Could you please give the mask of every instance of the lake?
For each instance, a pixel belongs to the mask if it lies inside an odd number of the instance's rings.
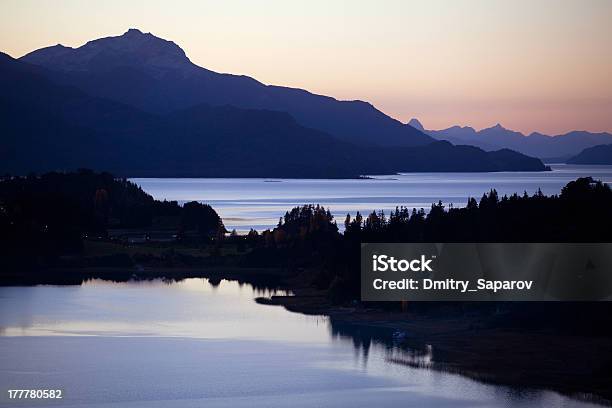
[[[270,296],[274,291],[226,280],[216,285],[202,278],[171,283],[159,281],[116,283],[92,281],[76,286],[2,287],[0,295],[0,406],[177,407],[321,407],[395,407],[400,406],[481,407],[583,407],[592,406],[549,391],[537,391],[486,385],[458,375],[393,362],[419,363],[426,366],[435,360],[436,349],[410,350],[395,346],[389,333],[370,333],[332,324],[327,318],[291,313],[280,307],[257,304],[253,299],[258,296]],[[478,197],[493,187],[502,195],[526,191],[533,194],[540,187],[545,194],[556,194],[569,181],[584,175],[608,182],[612,182],[612,166],[582,166],[554,165],[550,173],[427,173],[392,175],[355,180],[214,179],[133,179],[157,199],[208,202],[218,211],[229,229],[271,228],[291,206],[316,202],[330,207],[341,225],[345,214],[380,209],[388,211],[398,205],[427,208],[438,199],[456,206],[465,205],[468,196]],[[32,389],[63,389],[64,400],[30,401],[8,401],[7,389]]]
[[[295,206],[311,203],[329,206],[341,229],[347,212],[353,215],[358,211],[365,215],[374,210],[384,210],[387,214],[397,206],[402,205],[412,208],[429,208],[433,202],[440,200],[446,205],[465,206],[469,197],[480,198],[483,193],[495,187],[500,195],[527,192],[532,195],[540,188],[546,194],[558,194],[566,183],[579,177],[591,176],[606,182],[612,182],[612,166],[597,166],[551,164],[552,172],[449,173],[409,173],[385,176],[374,176],[370,179],[199,179],[131,179],[155,198],[183,202],[196,200],[210,204],[221,216],[228,230],[235,229],[239,232],[247,232],[251,228],[261,231],[275,226],[282,215]]]
[[[126,407],[322,407],[425,407],[587,407],[593,405],[569,399],[551,391],[524,390],[483,384],[458,375],[393,363],[392,359],[426,364],[435,358],[436,350],[429,348],[420,352],[400,348],[366,333],[332,325],[327,318],[291,313],[280,307],[254,303],[254,297],[271,295],[275,291],[258,289],[232,281],[213,284],[204,279],[188,279],[173,283],[158,281],[117,283],[90,281],[78,286],[2,287],[0,295],[0,406],[33,407],[49,406]],[[8,400],[7,389],[37,389],[63,389],[63,399],[42,401]]]

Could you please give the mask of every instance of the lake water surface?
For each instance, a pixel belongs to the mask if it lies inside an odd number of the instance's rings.
[[[440,199],[445,205],[464,206],[469,196],[478,198],[494,187],[500,195],[527,192],[532,195],[540,188],[546,194],[558,194],[566,183],[579,177],[591,176],[606,182],[612,182],[612,166],[596,166],[552,164],[552,172],[449,173],[409,173],[385,176],[375,176],[370,179],[343,179],[339,180],[311,179],[132,179],[156,199],[176,200],[182,202],[197,200],[211,205],[219,213],[228,229],[246,233],[251,228],[261,230],[274,227],[282,215],[295,206],[309,203],[320,204],[330,208],[341,228],[347,212],[354,216],[358,210],[364,215],[374,210],[384,210],[387,214],[397,206],[403,205],[412,208],[428,208]]]
[[[226,280],[215,286],[203,279],[188,279],[177,283],[151,282],[111,283],[97,280],[77,286],[0,287],[0,406],[175,407],[395,407],[400,406],[429,407],[562,407],[591,406],[548,391],[531,391],[481,384],[458,375],[402,365],[391,361],[419,362],[426,365],[435,357],[436,350],[406,350],[395,347],[387,334],[372,334],[334,325],[325,318],[291,313],[280,307],[256,304],[252,299],[272,293]],[[197,200],[209,203],[219,212],[229,229],[269,228],[292,206],[317,202],[330,207],[341,223],[347,212],[395,209],[396,205],[427,208],[434,201],[464,205],[468,196],[480,197],[487,189],[496,188],[501,195],[540,189],[546,194],[556,194],[569,180],[589,175],[609,183],[612,179],[612,166],[577,166],[555,165],[550,173],[424,173],[387,176],[363,180],[170,179],[139,179],[133,180],[156,198],[182,201]],[[30,401],[8,400],[7,389],[63,389],[64,400]]]
[[[428,349],[419,353],[399,348],[374,336],[332,325],[326,318],[291,313],[280,307],[256,304],[252,298],[272,294],[227,280],[216,286],[203,279],[188,279],[177,283],[165,283],[160,281],[116,283],[93,281],[76,286],[3,287],[0,293],[0,406],[133,407],[399,407],[586,407],[592,405],[572,400],[550,391],[521,390],[479,383],[457,375],[393,363],[391,359],[426,363],[435,357],[436,350]],[[8,401],[7,389],[63,389],[64,400]]]

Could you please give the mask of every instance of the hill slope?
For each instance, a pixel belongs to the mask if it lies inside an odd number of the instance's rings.
[[[325,133],[301,126],[287,113],[264,110],[242,109],[230,106],[215,107],[203,104],[164,115],[148,113],[127,105],[91,96],[76,88],[57,84],[48,79],[43,69],[15,60],[4,54],[0,54],[0,129],[3,139],[0,149],[0,171],[21,174],[54,170],[70,170],[83,167],[110,171],[122,176],[197,177],[313,177],[320,178],[353,177],[363,174],[387,174],[402,171],[465,171],[544,170],[541,161],[514,153],[510,161],[475,148],[456,147],[444,141],[412,148],[359,147],[339,140]]]
[[[423,145],[433,141],[429,136],[384,114],[368,103],[361,101],[339,101],[330,97],[313,94],[304,90],[263,84],[250,77],[217,73],[195,65],[187,57],[182,49],[174,43],[130,28],[124,35],[97,39],[75,49],[59,45],[36,50],[22,57],[22,61],[48,68],[48,74],[53,80],[75,86],[90,94],[127,104],[148,112],[163,114],[205,103],[214,106],[231,105],[242,108],[271,110],[288,112],[302,125],[328,133],[339,139],[357,144],[407,146]]]
[[[605,145],[600,145],[585,149],[582,152],[568,160],[567,163],[574,164],[608,165],[612,165],[612,144]]]

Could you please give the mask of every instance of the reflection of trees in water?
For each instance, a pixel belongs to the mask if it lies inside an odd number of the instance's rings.
[[[241,289],[246,284],[253,290],[255,296],[269,298],[273,296],[288,296],[292,295],[292,292],[281,288],[279,279],[275,277],[262,276],[261,276],[247,280],[239,279],[236,280],[232,279],[224,279],[216,277],[211,277],[207,279],[209,284],[214,288],[218,287],[222,281],[236,281]]]
[[[386,357],[386,361],[387,361],[412,367],[421,368],[430,368],[434,365],[433,354],[433,347],[429,344],[424,344],[421,349],[402,347],[404,348],[396,348],[392,349],[391,354]]]
[[[229,279],[217,277],[211,277],[207,278],[209,284],[214,288],[220,285],[222,281],[236,281],[241,289],[245,285],[250,286],[253,290],[254,294],[258,296],[268,297],[276,295],[289,295],[290,292],[282,289],[280,283],[280,279],[277,277],[265,275],[258,275],[260,276],[249,277],[249,279],[243,279],[239,278],[235,279]]]
[[[370,332],[372,329],[365,327],[337,323],[330,319],[330,334],[334,340],[339,340],[345,342],[351,342],[357,355],[358,354],[362,354],[366,362],[367,360],[372,342],[376,336]]]
[[[263,297],[269,297],[278,295],[285,296],[291,296],[292,292],[281,287],[280,281],[277,277],[264,275],[247,279],[228,279],[217,277],[200,278],[203,284],[208,283],[213,289],[219,287],[223,281],[233,282],[237,282],[241,289],[245,284],[252,288],[255,295]],[[168,285],[172,285],[183,281],[187,279],[195,279],[191,276],[166,278],[154,277],[139,277],[135,275],[130,277],[124,276],[111,277],[102,279],[94,277],[92,278],[83,278],[74,283],[80,285],[99,281],[106,282],[120,283],[133,282],[156,282]]]
[[[431,367],[433,364],[433,349],[431,345],[413,341],[403,332],[399,332],[393,329],[341,323],[330,320],[330,334],[332,339],[350,343],[352,344],[356,354],[362,356],[365,365],[368,359],[371,347],[376,346],[382,347],[385,351],[385,360],[389,362],[401,364],[416,367]]]

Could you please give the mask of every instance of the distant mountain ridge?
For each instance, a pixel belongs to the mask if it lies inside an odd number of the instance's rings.
[[[446,140],[457,145],[466,144],[476,146],[488,151],[497,150],[501,148],[508,148],[532,156],[544,159],[549,158],[567,158],[577,154],[586,148],[602,144],[612,143],[612,133],[595,133],[584,131],[573,131],[565,134],[552,136],[536,132],[527,135],[505,128],[499,123],[492,127],[477,131],[471,127],[454,126],[441,130],[426,130],[417,119],[413,119],[409,122],[415,127],[420,126],[422,131],[439,140]]]
[[[146,112],[135,107],[89,94],[80,89],[52,81],[46,68],[25,63],[0,53],[0,135],[0,172],[18,174],[56,170],[72,170],[83,167],[109,171],[125,177],[251,177],[323,178],[356,177],[363,174],[387,174],[405,171],[499,171],[526,170],[539,171],[545,169],[541,161],[507,150],[488,152],[469,146],[454,146],[447,142],[436,142],[414,147],[388,147],[355,145],[338,139],[324,132],[302,126],[287,112],[199,104],[165,114]]]
[[[416,146],[431,143],[433,139],[418,130],[386,115],[367,102],[359,101],[340,101],[331,97],[313,94],[305,90],[263,84],[248,76],[217,73],[193,64],[181,48],[174,43],[131,28],[124,35],[93,40],[78,48],[71,48],[58,45],[37,50],[23,56],[19,60],[48,69],[46,75],[55,82],[75,86],[89,94],[127,104],[150,113],[163,114],[204,103],[215,106],[229,105],[250,109],[264,109],[289,112],[301,125],[328,133],[336,138],[354,143],[384,146]]]

